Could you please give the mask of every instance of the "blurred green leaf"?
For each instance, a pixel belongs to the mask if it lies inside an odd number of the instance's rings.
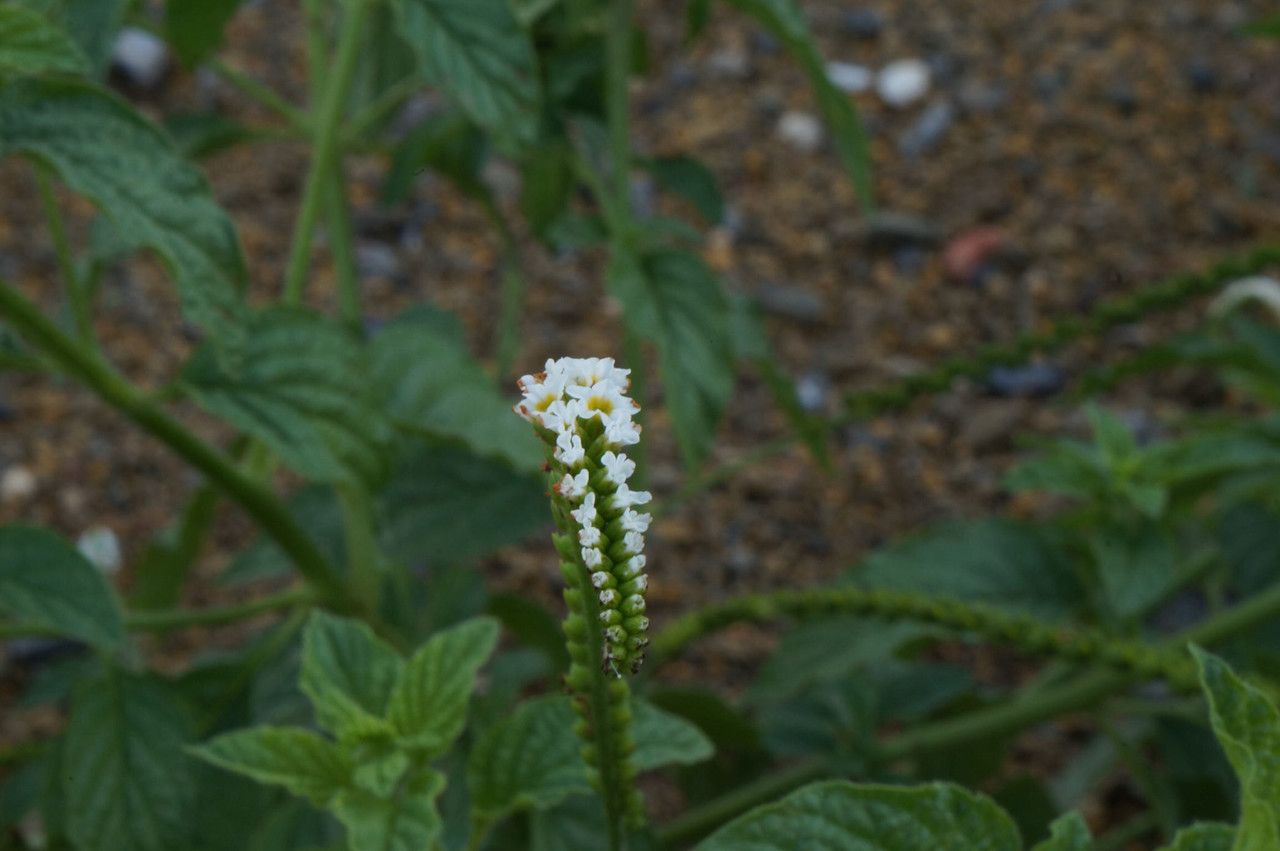
[[[1192,825],[1179,831],[1172,844],[1161,851],[1233,851],[1236,833],[1234,827],[1224,824],[1205,823]]]
[[[10,73],[21,75],[34,75],[52,72],[78,73],[88,71],[88,61],[74,41],[69,36],[38,12],[15,3],[0,4],[0,76]]]
[[[697,727],[678,716],[660,709],[643,700],[633,699],[632,704],[634,719],[633,732],[637,745],[633,758],[637,771],[648,771],[671,765],[692,765],[710,758],[714,752],[714,746],[709,738]]]
[[[345,535],[342,523],[341,507],[333,489],[325,485],[309,485],[301,488],[290,495],[287,505],[290,514],[330,563],[340,567],[345,565],[346,555]],[[222,583],[233,585],[289,575],[293,569],[293,562],[274,540],[261,535],[258,539],[234,558],[218,578]]]
[[[165,30],[167,39],[181,60],[189,67],[195,66],[217,50],[221,45],[225,28],[240,6],[243,0],[167,0],[165,7]]]
[[[187,112],[165,115],[165,128],[179,149],[185,156],[198,159],[209,156],[256,137],[254,131],[242,124],[218,112]]]
[[[382,202],[389,205],[401,202],[408,197],[416,177],[426,170],[433,171],[449,180],[461,191],[472,198],[481,199],[488,197],[489,191],[482,180],[481,169],[487,154],[484,136],[478,128],[457,112],[447,111],[431,115],[414,127],[393,149],[391,164],[383,184]]]
[[[320,725],[341,739],[357,739],[370,734],[389,733],[392,727],[384,718],[389,701],[404,668],[403,659],[388,645],[376,636],[367,624],[353,619],[337,617],[321,611],[311,613],[304,632],[301,674],[301,688],[314,705]]]
[[[1249,35],[1276,38],[1280,38],[1280,14],[1263,18],[1246,26],[1244,32]]]
[[[100,572],[72,545],[54,532],[35,526],[12,525],[0,527],[0,611],[11,617],[79,639],[109,652],[118,651],[125,643],[126,637],[118,603],[112,590]]]
[[[716,178],[702,161],[687,156],[672,156],[649,159],[643,163],[663,189],[681,196],[691,203],[708,224],[715,225],[724,219],[724,202],[716,182]]]
[[[341,748],[311,731],[299,728],[260,726],[226,733],[194,749],[194,753],[210,763],[246,776],[264,784],[279,785],[296,795],[306,798],[319,807],[326,806],[350,781],[352,766]]]
[[[102,77],[109,63],[117,36],[130,4],[129,0],[62,0],[61,5],[65,28],[88,58],[94,77]]]
[[[1180,584],[1185,577],[1179,571],[1175,543],[1169,530],[1150,522],[1131,529],[1104,528],[1093,530],[1089,536],[1089,544],[1103,588],[1104,595],[1113,612],[1121,618],[1129,618],[1147,611]]]
[[[573,171],[573,150],[561,141],[542,144],[528,151],[521,162],[521,183],[520,206],[525,218],[533,232],[540,237],[545,237],[551,227],[567,210],[576,183]]]
[[[1243,597],[1248,597],[1280,581],[1280,512],[1258,502],[1250,502],[1227,509],[1219,518],[1218,539],[1225,560],[1230,570],[1233,589]]]
[[[1051,837],[1035,846],[1031,851],[1093,851],[1093,841],[1086,823],[1078,812],[1073,812],[1055,820],[1051,826]]]
[[[379,797],[363,789],[352,788],[340,793],[334,803],[334,812],[346,828],[350,851],[421,851],[432,847],[443,826],[435,801],[445,787],[445,776],[429,768],[416,773],[398,787],[390,798]]]

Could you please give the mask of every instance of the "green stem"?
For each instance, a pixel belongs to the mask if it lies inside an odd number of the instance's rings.
[[[342,583],[326,559],[271,490],[240,472],[230,460],[160,409],[97,356],[82,350],[12,287],[0,280],[0,316],[6,317],[14,329],[51,358],[65,372],[81,381],[106,402],[163,443],[202,473],[248,513],[291,559],[296,567],[328,604],[340,609],[349,608]]]
[[[340,150],[341,130],[339,126],[359,56],[363,33],[363,26],[369,7],[369,0],[353,0],[347,6],[347,15],[343,22],[332,73],[326,74],[324,92],[314,127],[313,140],[314,148],[297,221],[295,226],[285,279],[284,300],[285,304],[297,304],[301,302],[309,264],[313,233],[321,208],[329,191],[329,176],[334,168]]]
[[[370,103],[358,111],[348,123],[349,129],[343,136],[348,146],[356,144],[376,126],[386,120],[392,111],[398,107],[411,95],[424,87],[424,81],[416,75],[412,75],[390,85]]]
[[[645,410],[646,403],[647,373],[640,339],[624,321],[623,351],[627,360],[627,365],[631,370],[631,378],[630,395],[641,405],[641,409],[636,415],[636,421],[643,429],[648,419]],[[648,456],[644,440],[631,448],[631,456],[635,464],[635,488],[646,489],[648,482]]]
[[[1045,624],[1035,618],[1014,614],[993,606],[935,599],[897,591],[850,588],[836,588],[777,592],[744,596],[709,606],[680,618],[657,635],[651,646],[651,671],[664,663],[697,639],[734,623],[771,621],[781,618],[807,618],[849,614],[923,621],[969,632],[1037,654],[1074,661],[1100,663],[1145,676],[1162,678],[1187,691],[1199,688],[1193,665],[1180,650],[1119,638],[1097,630],[1072,626]]]
[[[382,572],[380,552],[374,533],[374,523],[368,494],[358,485],[339,486],[338,494],[342,512],[343,529],[347,547],[348,567],[353,593],[367,613],[376,613],[379,607]]]
[[[227,64],[222,60],[215,58],[209,61],[209,65],[217,75],[250,99],[284,119],[294,133],[306,134],[309,122],[306,112],[290,103],[272,89],[251,75]]]
[[[631,67],[632,21],[634,10],[634,0],[612,0],[606,40],[606,105],[609,141],[612,196],[629,210],[629,171],[631,152],[628,85]]]
[[[130,599],[133,605],[139,608],[154,608],[171,606],[177,602],[180,592],[198,557],[206,535],[212,523],[220,494],[210,483],[204,482],[197,489],[184,509],[177,525],[165,530],[150,544],[149,553],[161,554],[160,558],[155,560],[147,559],[148,570],[145,576],[139,571],[139,580]]]
[[[362,332],[363,311],[361,305],[359,279],[356,267],[353,233],[349,207],[346,192],[345,171],[339,157],[330,177],[331,187],[328,197],[328,215],[329,245],[334,264],[340,315],[345,324],[358,334]]]
[[[38,190],[47,223],[54,245],[58,265],[64,284],[78,339],[82,345],[93,346],[94,336],[88,294],[76,272],[73,255],[59,207],[47,169],[42,164],[35,164],[34,169]]]
[[[502,303],[498,325],[495,358],[495,376],[500,382],[510,377],[520,341],[520,321],[522,316],[527,285],[523,273],[519,243],[506,217],[490,194],[484,193],[482,203],[488,218],[500,235],[502,262]]]
[[[133,612],[126,615],[125,626],[131,632],[161,632],[198,626],[213,626],[239,622],[267,613],[309,605],[315,602],[315,594],[308,587],[296,587],[241,603],[195,609],[179,609]],[[60,630],[40,624],[18,622],[0,624],[0,639],[22,636],[55,636],[63,634]]]

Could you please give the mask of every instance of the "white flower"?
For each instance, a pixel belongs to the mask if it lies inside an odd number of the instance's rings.
[[[625,509],[632,506],[648,504],[651,500],[651,494],[647,491],[633,491],[623,482],[611,497],[613,508],[618,509]]]
[[[576,501],[586,493],[589,477],[589,470],[583,469],[576,475],[567,472],[556,486],[559,494],[569,500]]]
[[[574,468],[585,459],[585,449],[581,437],[574,432],[563,431],[557,436],[554,457],[567,467]]]
[[[643,533],[647,531],[650,525],[652,518],[649,514],[638,512],[628,507],[623,513],[620,519],[620,523],[621,527],[624,532],[632,532]]]
[[[619,596],[617,591],[613,589],[605,589],[600,592],[598,599],[601,605],[610,608],[618,604]]]
[[[581,527],[593,526],[597,517],[596,500],[596,495],[594,491],[589,491],[584,498],[582,503],[578,508],[571,511],[570,514]]]
[[[602,537],[600,529],[594,526],[584,526],[579,530],[578,537],[580,545],[587,547],[595,547],[599,545]]]
[[[591,579],[593,586],[597,589],[603,588],[611,584],[613,579],[612,575],[606,571],[599,571],[592,574]]]
[[[628,418],[613,417],[605,419],[605,430],[604,435],[607,443],[614,446],[636,445],[640,439],[640,426]]]
[[[566,400],[560,399],[551,403],[546,410],[535,414],[538,423],[558,434],[576,431],[580,405],[576,400]]]
[[[589,568],[595,568],[601,566],[603,562],[603,555],[600,550],[592,547],[583,547],[581,553],[584,564]]]
[[[631,419],[637,404],[623,393],[622,389],[607,381],[599,381],[589,386],[570,384],[566,389],[568,396],[579,403],[579,414],[584,420],[598,415],[603,419],[618,418]]]
[[[641,553],[644,547],[644,539],[643,535],[637,532],[626,532],[623,538],[623,547],[626,552],[633,555]]]
[[[616,485],[624,485],[629,478],[634,472],[636,467],[635,463],[625,455],[611,451],[606,451],[601,457],[601,463],[605,471],[606,479]]]

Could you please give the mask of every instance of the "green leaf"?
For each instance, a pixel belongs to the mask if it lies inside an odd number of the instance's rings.
[[[575,184],[573,169],[573,151],[569,146],[560,142],[541,145],[527,152],[521,163],[521,182],[520,207],[532,231],[540,237],[545,237],[549,229],[568,208]]]
[[[518,809],[546,809],[573,795],[590,792],[586,766],[579,753],[580,743],[571,731],[576,718],[567,697],[547,696],[525,701],[505,720],[488,729],[473,746],[468,763],[468,784],[474,813],[480,820],[495,821]]]
[[[32,526],[13,525],[0,528],[0,613],[76,638],[109,651],[121,648],[127,639],[115,595],[100,572],[66,540],[52,531]]]
[[[183,154],[192,158],[203,158],[257,137],[258,132],[216,111],[174,113],[165,116],[165,128]]]
[[[686,156],[658,157],[644,163],[659,185],[667,191],[681,196],[690,202],[707,223],[713,225],[720,223],[724,217],[724,202],[719,190],[715,177],[705,164],[694,158]]]
[[[1244,32],[1248,35],[1262,37],[1280,38],[1280,14],[1262,18],[1248,25],[1244,28]]]
[[[1244,598],[1259,592],[1280,580],[1280,513],[1258,501],[1231,507],[1219,517],[1218,539],[1225,561],[1231,572],[1232,588]]]
[[[468,702],[474,688],[476,675],[492,653],[497,643],[499,628],[496,619],[484,617],[473,619],[433,635],[409,660],[390,698],[388,717],[402,741],[431,755],[444,753],[465,727]]]
[[[835,781],[808,785],[773,803],[760,806],[728,824],[696,846],[695,851],[851,851],[1019,851],[1022,842],[1012,821],[988,798],[953,785],[940,784],[912,787],[861,785]]]
[[[1232,851],[1235,838],[1235,828],[1226,824],[1204,823],[1190,826],[1179,831],[1172,844],[1161,851]]]
[[[306,798],[319,807],[323,807],[349,783],[352,767],[342,750],[335,744],[310,731],[300,728],[261,726],[225,734],[193,749],[194,753],[212,764],[247,776],[261,783],[282,786],[292,793]]]
[[[445,786],[444,774],[427,769],[400,786],[392,798],[382,798],[358,787],[342,792],[333,803],[334,813],[346,828],[351,851],[421,851],[432,847],[443,825],[436,807],[436,800]]]
[[[692,765],[708,759],[714,754],[714,747],[710,739],[697,727],[681,717],[665,711],[643,700],[633,699],[634,723],[633,733],[638,745],[632,757],[637,771],[647,771],[670,765]]]
[[[222,42],[224,29],[239,7],[243,0],[168,0],[165,6],[165,25],[167,39],[183,62],[189,67],[197,64],[216,51]]]
[[[21,152],[51,166],[71,188],[93,200],[121,233],[158,251],[176,280],[185,317],[229,343],[239,343],[244,309],[241,292],[246,276],[239,243],[231,221],[213,199],[203,174],[181,157],[164,133],[119,99],[87,83],[65,80],[25,80],[0,85],[0,157]]]
[[[442,332],[442,328],[454,326],[452,315],[428,309],[417,309],[394,320],[377,333],[370,347],[371,379],[390,419],[397,427],[412,434],[459,439],[478,454],[507,460],[519,470],[536,471],[541,468],[544,450],[528,424],[512,413],[512,401],[498,392],[489,376],[465,349],[459,331]]]
[[[803,12],[797,0],[729,0],[730,4],[757,19],[764,28],[780,39],[788,52],[807,73],[817,103],[831,132],[841,161],[864,208],[870,210],[874,205],[869,138],[850,98],[831,83],[822,57],[814,44]]]
[[[291,468],[310,479],[328,482],[370,482],[380,477],[385,463],[382,450],[389,433],[372,400],[364,355],[356,340],[336,322],[308,310],[276,307],[252,315],[244,360],[235,368],[220,362],[212,347],[202,347],[182,371],[186,388],[202,408],[261,440]]]
[[[423,444],[413,449],[396,463],[393,477],[380,495],[382,544],[390,557],[412,564],[455,564],[465,562],[543,530],[550,522],[544,482],[534,475],[518,473],[504,462],[479,457],[461,448]]]
[[[1240,781],[1241,789],[1241,817],[1232,851],[1266,851],[1280,847],[1280,710],[1258,689],[1235,674],[1223,660],[1196,647],[1191,647],[1200,670],[1201,682],[1209,700],[1212,726]]]
[[[697,256],[684,252],[658,251],[639,259],[615,249],[608,273],[609,288],[623,304],[625,321],[637,335],[657,345],[665,398],[684,463],[691,468],[705,458],[713,443],[716,426],[733,389],[733,370],[729,339],[728,306],[718,280]]]
[[[301,683],[302,689],[314,705],[321,726],[342,738],[390,731],[390,726],[382,719],[404,666],[402,658],[363,622],[316,611],[311,615],[304,632]]]
[[[88,58],[94,76],[101,78],[107,69],[115,41],[129,5],[129,0],[62,0],[64,27]]]
[[[486,156],[486,143],[482,132],[462,115],[452,110],[429,116],[410,131],[393,150],[392,161],[383,185],[382,200],[385,205],[399,203],[408,197],[417,176],[428,169],[444,176],[470,197],[485,201],[491,193],[481,178],[481,168]]]
[[[395,7],[403,26],[402,36],[416,49],[423,73],[429,81],[446,91],[477,123],[494,132],[511,136],[520,141],[530,140],[536,133],[539,97],[534,52],[526,32],[519,25],[508,0],[397,0]]]
[[[1065,617],[1078,607],[1084,594],[1068,560],[1035,526],[1004,519],[947,522],[874,553],[864,563],[845,574],[846,580],[860,585],[921,593],[940,598],[975,601],[1049,618]]]
[[[88,61],[74,41],[41,14],[16,3],[0,4],[0,76],[9,73],[34,75],[52,72],[79,73],[88,71]]]
[[[1035,846],[1031,851],[1093,851],[1093,841],[1086,822],[1078,812],[1073,812],[1057,819],[1050,827],[1051,837]]]
[[[333,488],[323,485],[311,485],[302,488],[290,495],[286,506],[297,523],[331,564],[343,567],[347,557],[341,507]],[[221,582],[232,585],[288,575],[293,571],[293,562],[273,539],[260,535],[256,541],[236,556],[219,577]]]
[[[1096,563],[1106,599],[1114,612],[1122,618],[1128,618],[1148,610],[1179,585],[1183,578],[1177,570],[1175,544],[1169,531],[1153,523],[1145,523],[1138,529],[1099,529],[1090,536],[1089,544]]]
[[[189,847],[190,815],[195,804],[193,766],[185,749],[189,741],[188,715],[167,688],[152,678],[110,670],[98,680],[84,683],[72,703],[63,752],[63,771],[67,800],[67,830],[76,847],[85,851],[167,851]]]

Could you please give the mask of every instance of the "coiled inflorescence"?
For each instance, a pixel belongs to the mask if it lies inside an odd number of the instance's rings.
[[[651,501],[649,492],[632,490],[627,484],[636,466],[622,451],[639,441],[640,427],[633,419],[640,406],[627,395],[630,370],[617,368],[611,358],[564,358],[546,361],[545,372],[520,378],[519,385],[524,397],[514,410],[533,424],[548,446],[551,495],[560,532],[556,542],[563,558],[585,568],[592,588],[583,590],[596,596],[603,633],[603,666],[616,675],[639,667],[647,641],[648,619],[644,614],[647,583],[643,550],[650,516],[638,509]]]

